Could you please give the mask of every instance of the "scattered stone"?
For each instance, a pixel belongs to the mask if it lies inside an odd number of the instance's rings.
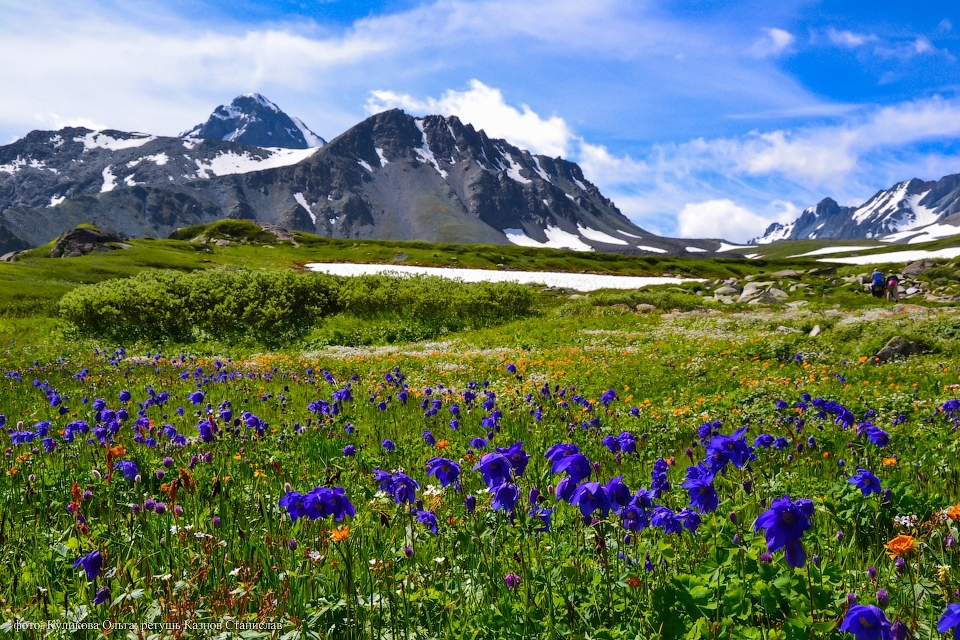
[[[874,361],[880,363],[887,362],[894,359],[903,359],[921,352],[920,345],[901,336],[895,336],[889,340],[885,346],[876,353]]]
[[[821,332],[821,328],[819,324],[816,324],[812,329],[809,334],[810,337],[814,337],[818,336]]]
[[[789,296],[788,294],[779,288],[771,287],[766,293],[778,299],[782,300],[788,298]]]
[[[393,255],[392,260],[394,262],[402,262],[408,259],[408,254],[404,252],[398,252]]]
[[[10,263],[15,261],[18,254],[17,250],[7,253],[0,256],[0,262]]]
[[[774,276],[780,278],[798,278],[800,277],[798,272],[792,269],[786,269],[773,273]]]
[[[61,235],[54,244],[50,254],[52,258],[69,257],[79,257],[95,250],[112,250],[122,243],[122,238],[114,232],[108,231],[102,231],[90,225],[82,225]]]
[[[796,333],[800,331],[794,328],[781,325],[777,327],[776,331],[779,333]]]
[[[657,310],[654,305],[645,303],[641,303],[636,306],[636,310],[641,313],[651,313]]]
[[[741,293],[742,289],[739,287],[728,285],[719,288],[714,291],[714,296],[721,296],[738,295]]]
[[[765,292],[758,296],[748,301],[747,304],[754,305],[764,304],[779,305],[783,304],[783,302],[777,298]]]
[[[219,247],[225,247],[230,246],[231,242],[225,239],[220,238],[215,240],[214,239],[214,244]]]
[[[824,267],[822,268],[816,268],[808,270],[807,273],[811,275],[818,275],[823,276],[830,275],[834,275],[838,272],[836,267]]]
[[[577,300],[586,298],[587,297],[579,294],[573,294],[569,296],[570,301],[571,300]]]
[[[906,276],[917,276],[936,265],[936,263],[930,260],[923,260],[921,261],[910,264],[903,268],[902,273]]]
[[[801,307],[809,305],[809,301],[803,300],[799,300],[797,301],[793,301],[785,304],[795,310]]]

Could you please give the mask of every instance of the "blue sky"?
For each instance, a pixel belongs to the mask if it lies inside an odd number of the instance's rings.
[[[398,106],[414,113],[452,113],[532,151],[571,158],[636,223],[660,234],[722,237],[740,241],[761,233],[769,221],[786,220],[828,195],[845,204],[860,204],[878,190],[908,178],[936,179],[960,171],[960,8],[945,2],[778,1],[482,0],[351,2],[340,0],[100,1],[0,2],[0,141],[11,141],[31,130],[76,125],[176,134],[204,120],[213,108],[240,93],[259,91],[329,140],[377,110]]]

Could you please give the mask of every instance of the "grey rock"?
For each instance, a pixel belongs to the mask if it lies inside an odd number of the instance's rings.
[[[875,362],[882,363],[897,359],[905,359],[921,352],[921,347],[916,343],[900,336],[895,336],[889,340],[885,346],[879,350],[875,356]]]
[[[792,269],[786,269],[784,270],[778,271],[772,274],[776,277],[781,278],[799,278],[800,276],[798,272]]]
[[[654,305],[645,303],[641,303],[636,306],[636,310],[641,313],[651,313],[657,310]]]
[[[789,296],[787,293],[780,289],[775,287],[771,287],[771,288],[767,290],[767,294],[781,300],[788,298]]]
[[[392,258],[392,262],[402,262],[408,259],[408,254],[404,252],[396,252]]]
[[[7,253],[0,256],[0,262],[8,262],[6,263],[14,262],[18,253],[17,251],[12,251]]]
[[[725,296],[736,295],[740,294],[742,290],[738,287],[727,285],[718,288],[714,292],[714,296]]]
[[[819,324],[818,324],[813,327],[809,333],[809,337],[814,337],[818,336],[821,332],[821,328]]]
[[[290,117],[271,102],[258,93],[240,95],[233,100],[229,106],[221,105],[217,107],[206,122],[182,134],[182,137],[229,141],[261,147],[301,149],[323,146],[326,142],[310,130],[300,121]]]
[[[79,227],[61,235],[56,242],[51,250],[50,256],[54,258],[65,257],[78,257],[89,253],[94,250],[110,250],[117,247],[111,245],[118,245],[122,243],[122,239],[116,232],[87,227]]]
[[[920,275],[936,265],[936,263],[930,260],[917,261],[906,266],[902,269],[902,273],[904,276],[915,277]]]

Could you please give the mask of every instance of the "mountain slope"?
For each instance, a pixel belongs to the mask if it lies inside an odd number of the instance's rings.
[[[258,93],[240,95],[228,105],[221,105],[216,108],[206,122],[198,125],[181,135],[181,137],[230,141],[258,147],[301,149],[324,146],[325,141],[314,133],[299,119],[289,116],[273,103]]]
[[[765,244],[782,240],[823,239],[866,239],[877,238],[895,242],[907,241],[912,237],[924,235],[922,230],[960,211],[960,174],[944,176],[940,181],[923,181],[916,178],[899,183],[887,190],[880,191],[859,207],[844,207],[827,197],[814,207],[806,209],[796,221],[787,224],[773,223],[763,235],[750,242],[756,244]]]
[[[417,119],[395,109],[368,118],[318,150],[261,149],[227,141],[185,139],[73,129],[56,132],[34,132],[19,142],[0,148],[0,238],[9,237],[4,247],[14,248],[14,240],[34,247],[44,243],[83,221],[133,237],[165,237],[177,228],[227,217],[249,219],[331,237],[525,245],[644,254],[701,254],[719,249],[719,242],[661,238],[633,225],[584,175],[574,162],[529,153],[477,130],[454,117],[429,116]]]

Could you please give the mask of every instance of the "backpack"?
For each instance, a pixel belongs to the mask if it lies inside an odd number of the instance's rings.
[[[873,286],[883,286],[885,281],[883,274],[878,271],[873,273]]]
[[[888,281],[888,286],[890,287],[894,287],[898,286],[899,283],[896,277],[891,277]]]

